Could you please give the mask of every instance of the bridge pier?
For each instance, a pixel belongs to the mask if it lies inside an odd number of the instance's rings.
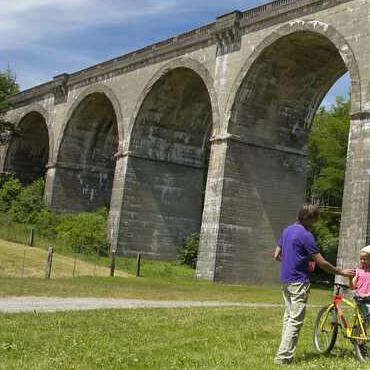
[[[121,216],[124,211],[123,209],[124,189],[127,167],[128,157],[120,152],[115,155],[116,159],[116,164],[114,177],[112,191],[109,214],[108,227],[109,238],[111,246],[111,251],[117,251],[119,247],[119,243],[122,231],[121,226]]]
[[[203,219],[201,246],[197,274],[198,278],[206,278],[211,280],[260,282],[261,281],[278,281],[277,265],[272,261],[271,252],[283,228],[295,219],[297,210],[304,200],[306,157],[305,153],[292,149],[263,146],[237,139],[232,135],[227,135],[214,141],[207,187],[206,204]]]
[[[370,187],[370,112],[362,112],[353,115],[351,121],[347,158],[347,162],[343,201],[340,237],[337,264],[342,267],[352,267],[357,266],[359,250],[366,245],[370,244],[370,219],[369,221]]]

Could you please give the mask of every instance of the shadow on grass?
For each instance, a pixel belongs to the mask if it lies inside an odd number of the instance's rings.
[[[316,352],[307,352],[302,355],[297,356],[294,361],[294,364],[298,364],[302,365],[302,364],[321,359],[321,358],[332,359],[338,359],[338,361],[345,358],[352,357],[354,356],[354,352],[348,349],[340,348],[335,348],[331,353],[327,354],[323,354]]]

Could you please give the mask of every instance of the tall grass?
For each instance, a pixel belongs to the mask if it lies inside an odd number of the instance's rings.
[[[6,215],[0,213],[0,239],[14,242],[22,244],[28,244],[30,234],[32,227],[28,225],[14,222],[10,221]]]

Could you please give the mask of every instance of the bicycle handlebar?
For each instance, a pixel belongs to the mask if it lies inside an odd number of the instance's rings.
[[[339,288],[350,289],[350,286],[344,284],[338,283],[334,283],[334,286],[337,286]]]

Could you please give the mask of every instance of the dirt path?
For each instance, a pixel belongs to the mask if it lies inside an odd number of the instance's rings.
[[[42,312],[72,311],[81,310],[112,309],[127,309],[150,308],[174,308],[197,307],[236,307],[259,308],[279,308],[283,306],[278,304],[254,303],[211,302],[187,301],[157,301],[130,299],[82,298],[59,298],[37,297],[6,297],[0,299],[0,313]]]

